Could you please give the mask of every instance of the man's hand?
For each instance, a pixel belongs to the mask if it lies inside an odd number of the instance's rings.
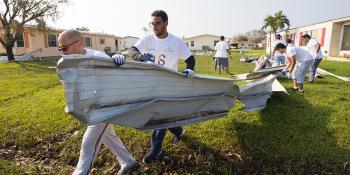
[[[185,76],[188,78],[195,78],[195,72],[193,70],[189,69],[186,69],[182,72],[187,75]]]
[[[155,61],[155,56],[149,53],[143,53],[139,55],[137,60],[144,62],[150,62],[154,63]]]
[[[125,62],[125,57],[124,56],[119,54],[116,54],[112,56],[112,58],[114,62],[117,66],[120,66],[124,64]]]
[[[285,69],[281,72],[281,75],[286,77],[287,75],[288,72],[289,74],[289,71]]]

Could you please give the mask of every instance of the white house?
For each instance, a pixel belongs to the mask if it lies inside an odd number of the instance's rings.
[[[299,27],[293,28],[287,31],[283,31],[277,32],[282,35],[283,39],[292,39],[292,40],[296,46],[306,46],[302,39],[303,34],[309,34],[313,38],[318,40],[322,46],[322,50],[324,55],[334,57],[345,57],[350,58],[350,16],[345,17],[326,21],[308,25]],[[269,53],[270,51],[271,43],[274,43],[275,38],[272,34],[272,41],[270,44],[270,36],[268,33],[267,38],[267,43],[266,52]]]
[[[130,47],[135,45],[136,43],[140,38],[132,36],[126,36],[126,37],[119,39],[119,51],[123,51],[129,49]]]
[[[220,36],[216,35],[204,34],[203,35],[193,36],[194,37],[183,38],[184,41],[190,50],[195,51],[203,50],[206,51],[210,50],[214,50],[216,43],[220,41]]]

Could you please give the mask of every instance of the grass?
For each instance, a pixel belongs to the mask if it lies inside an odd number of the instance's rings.
[[[224,118],[187,126],[185,136],[178,145],[171,145],[171,135],[167,134],[164,145],[164,155],[161,159],[150,165],[142,165],[136,174],[289,174],[350,174],[350,109],[350,84],[331,77],[326,77],[313,84],[305,84],[305,95],[292,92],[288,95],[277,93],[268,102],[268,107],[261,112],[247,113],[240,110],[243,106],[238,102],[237,106]],[[78,159],[81,139],[85,129],[78,121],[63,112],[65,101],[63,95],[63,89],[54,70],[47,67],[54,66],[54,62],[24,62],[20,63],[0,63],[0,174],[70,174],[74,168]],[[140,161],[147,151],[150,143],[150,132],[141,132],[131,128],[116,126],[116,132],[136,159]],[[116,174],[119,168],[117,159],[103,146],[94,165],[93,174]],[[320,67],[333,73],[350,77],[350,63],[342,63],[330,61],[323,61]],[[196,73],[214,75],[212,59],[207,56],[197,56]],[[238,62],[240,56],[238,52],[232,52],[231,69],[234,74],[249,72],[254,65]],[[264,51],[248,52],[249,56],[260,56]],[[291,82],[286,80],[280,80],[288,90],[291,86]],[[180,63],[180,68],[184,68],[184,64]]]

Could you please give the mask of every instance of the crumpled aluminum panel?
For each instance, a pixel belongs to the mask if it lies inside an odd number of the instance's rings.
[[[184,74],[153,64],[144,63],[140,62],[128,61],[122,66],[116,67],[111,59],[101,58],[93,58],[80,55],[75,55],[71,56],[65,56],[57,62],[58,74],[64,85],[66,102],[66,111],[83,123],[89,125],[104,122],[124,125],[140,129],[167,128],[186,124],[190,124],[224,116],[235,104],[235,97],[242,99],[241,101],[246,104],[246,110],[256,110],[264,107],[273,90],[272,85],[276,81],[276,76],[272,75],[251,81],[244,87],[237,86],[233,79],[215,77],[198,75],[193,79],[185,78]],[[256,103],[258,97],[261,102]]]

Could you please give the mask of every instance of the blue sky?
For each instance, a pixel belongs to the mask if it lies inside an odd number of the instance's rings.
[[[87,0],[71,0],[69,4],[61,8],[61,18],[54,23],[49,24],[54,27],[66,29],[84,26],[95,32],[103,32],[120,36],[125,36],[130,35],[139,37],[145,35],[141,28],[150,22],[150,15],[154,9],[163,9],[168,13],[169,19],[169,24],[168,31],[180,37],[185,36],[186,37],[205,33],[209,34],[224,35],[230,37],[238,33],[243,33],[249,30],[261,28],[264,18],[268,15],[281,10],[286,14],[291,21],[292,27],[300,26],[346,16],[350,16],[350,0],[101,0],[97,1]]]

